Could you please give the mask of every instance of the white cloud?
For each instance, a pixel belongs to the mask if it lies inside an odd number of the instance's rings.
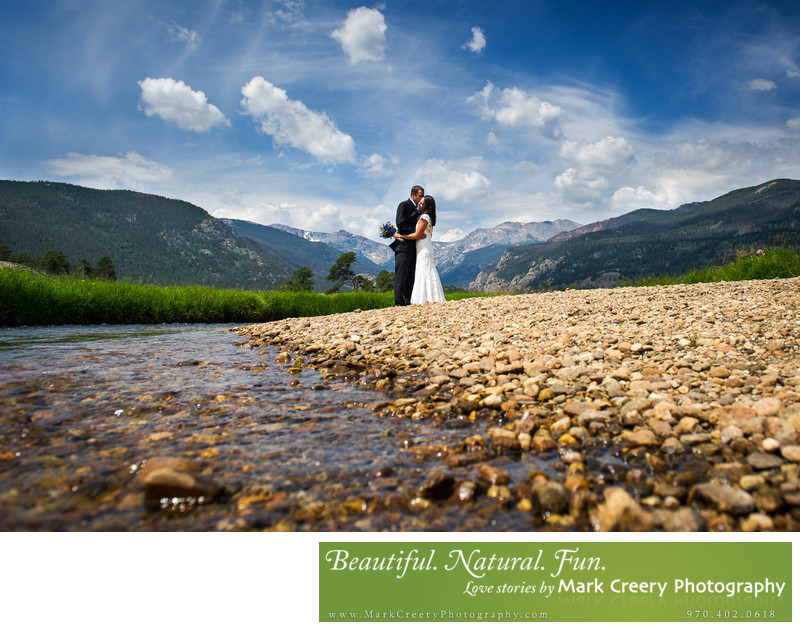
[[[752,165],[752,153],[755,147],[746,143],[736,144],[714,141],[703,138],[679,142],[675,148],[673,164],[681,169],[688,169],[706,172],[718,171],[729,172],[744,172],[750,169]]]
[[[472,38],[463,46],[475,53],[479,53],[486,47],[486,38],[481,28],[477,27],[472,27],[471,31],[472,33]]]
[[[138,189],[142,183],[161,182],[169,180],[172,176],[172,171],[167,167],[156,162],[150,161],[135,152],[131,151],[121,157],[89,155],[83,155],[76,153],[68,153],[66,157],[48,160],[46,164],[50,172],[60,176],[80,178],[84,184],[105,188],[111,188],[119,186]]]
[[[218,108],[208,103],[206,96],[202,91],[194,91],[185,83],[169,78],[147,78],[137,83],[142,89],[141,99],[144,105],[144,111],[147,116],[158,116],[168,122],[176,123],[183,130],[198,132],[206,132],[216,126],[223,125],[227,126],[231,124]]]
[[[634,209],[643,208],[669,209],[669,204],[662,195],[656,193],[649,190],[643,186],[638,186],[634,188],[630,186],[624,186],[617,190],[613,195],[610,202],[611,209],[621,213],[629,212]]]
[[[565,141],[561,148],[560,156],[574,165],[555,178],[554,184],[566,199],[576,203],[583,204],[602,201],[609,186],[608,177],[622,175],[634,161],[634,148],[625,138],[608,136],[593,144],[583,144],[573,141]]]
[[[262,132],[271,136],[278,145],[289,145],[312,155],[324,163],[355,162],[355,145],[351,136],[338,130],[327,114],[311,111],[302,102],[290,100],[284,90],[273,85],[258,75],[242,88],[243,99],[241,103],[247,113],[260,124]]]
[[[305,3],[301,0],[274,0],[280,7],[270,13],[271,22],[277,24],[285,24],[291,27],[296,27],[305,28],[308,24],[304,14]]]
[[[186,45],[187,50],[194,51],[200,47],[201,40],[199,34],[196,30],[190,30],[175,24],[168,27],[170,33],[176,41],[183,43]]]
[[[560,152],[561,157],[577,164],[582,171],[591,175],[602,173],[610,173],[624,169],[634,161],[634,148],[625,138],[608,136],[593,144],[583,144],[573,141],[566,141],[562,146]]]
[[[342,27],[332,32],[330,36],[339,42],[344,52],[349,56],[351,64],[367,61],[379,61],[385,58],[386,39],[385,32],[387,28],[383,15],[377,10],[362,6],[349,12]]]
[[[368,177],[374,178],[378,178],[391,176],[393,172],[387,165],[387,160],[382,156],[378,154],[373,154],[363,160],[359,170],[360,173]]]
[[[574,203],[581,204],[585,204],[602,201],[609,184],[606,178],[601,176],[587,176],[574,168],[569,168],[554,179],[554,183],[565,199]]]
[[[777,89],[777,86],[775,82],[761,78],[758,78],[751,81],[747,84],[747,89],[751,91],[755,91],[760,92],[769,91]]]
[[[464,230],[459,228],[455,228],[445,233],[440,237],[435,238],[437,241],[448,242],[453,242],[461,239],[465,237],[468,233]]]
[[[516,87],[501,90],[495,87],[491,82],[487,82],[485,87],[468,98],[467,103],[475,103],[479,106],[484,117],[496,120],[500,125],[512,127],[529,127],[535,129],[547,137],[552,138],[557,138],[561,136],[559,120],[564,113],[563,109],[549,102],[541,100],[536,95],[531,95]]]
[[[786,126],[794,130],[800,130],[800,117],[796,118],[794,118],[789,120],[786,122]]]
[[[358,207],[350,204],[344,209],[334,203],[310,198],[297,201],[272,203],[249,199],[227,207],[218,207],[211,214],[218,217],[235,218],[255,222],[264,225],[282,224],[309,231],[324,232],[336,232],[343,229],[351,233],[362,235],[378,241],[378,226],[383,222],[394,219],[394,212],[384,208],[377,214],[374,209]]]
[[[475,169],[474,159],[461,164],[454,164],[437,159],[431,159],[416,170],[415,178],[423,183],[426,193],[436,198],[442,198],[448,201],[466,201],[484,197],[489,194],[491,187],[491,181]]]
[[[619,213],[642,207],[669,209],[678,207],[683,203],[709,200],[734,189],[758,184],[775,178],[796,176],[796,164],[800,162],[800,141],[788,138],[777,130],[735,128],[740,140],[734,143],[727,140],[731,133],[730,127],[712,125],[699,128],[693,126],[682,130],[681,136],[652,138],[648,152],[637,150],[637,166],[621,177],[615,177],[612,183],[616,191],[610,200],[610,208]]]

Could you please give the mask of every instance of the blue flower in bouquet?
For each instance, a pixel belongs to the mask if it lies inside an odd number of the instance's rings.
[[[391,238],[397,231],[396,227],[390,222],[387,222],[380,227],[379,233],[382,238]]]

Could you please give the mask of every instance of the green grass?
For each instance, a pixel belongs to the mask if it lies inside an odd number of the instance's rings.
[[[692,270],[680,276],[664,275],[641,278],[624,283],[628,286],[655,286],[679,284],[688,284],[796,277],[800,276],[800,254],[789,248],[775,248],[755,252],[737,253],[737,259],[729,264],[708,267]]]
[[[256,292],[208,288],[195,286],[169,287],[53,277],[17,268],[0,269],[0,326],[84,324],[229,323],[271,321],[293,317],[315,316],[388,307],[394,305],[393,292],[378,293],[358,292],[332,295],[285,292]],[[448,295],[448,299],[461,299],[472,296],[468,294]]]

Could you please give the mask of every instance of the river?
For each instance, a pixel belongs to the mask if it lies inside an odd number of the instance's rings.
[[[307,369],[288,375],[288,366],[275,361],[280,349],[254,348],[226,325],[165,325],[161,326],[34,327],[0,330],[0,529],[7,531],[271,531],[518,530],[531,529],[531,517],[488,500],[465,509],[457,498],[438,504],[418,497],[433,495],[446,467],[435,447],[465,438],[463,427],[446,428],[435,423],[381,417],[370,409],[389,395]],[[165,497],[157,506],[148,500],[144,474],[156,465],[187,472],[219,491],[214,497]],[[449,485],[467,473],[456,470],[442,478]]]

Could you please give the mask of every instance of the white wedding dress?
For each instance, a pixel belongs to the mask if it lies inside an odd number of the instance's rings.
[[[427,226],[425,232],[425,238],[416,241],[416,260],[415,275],[410,304],[422,304],[428,302],[446,302],[442,285],[435,265],[432,235],[433,228],[431,224],[430,215],[422,214],[419,218],[427,221]]]

